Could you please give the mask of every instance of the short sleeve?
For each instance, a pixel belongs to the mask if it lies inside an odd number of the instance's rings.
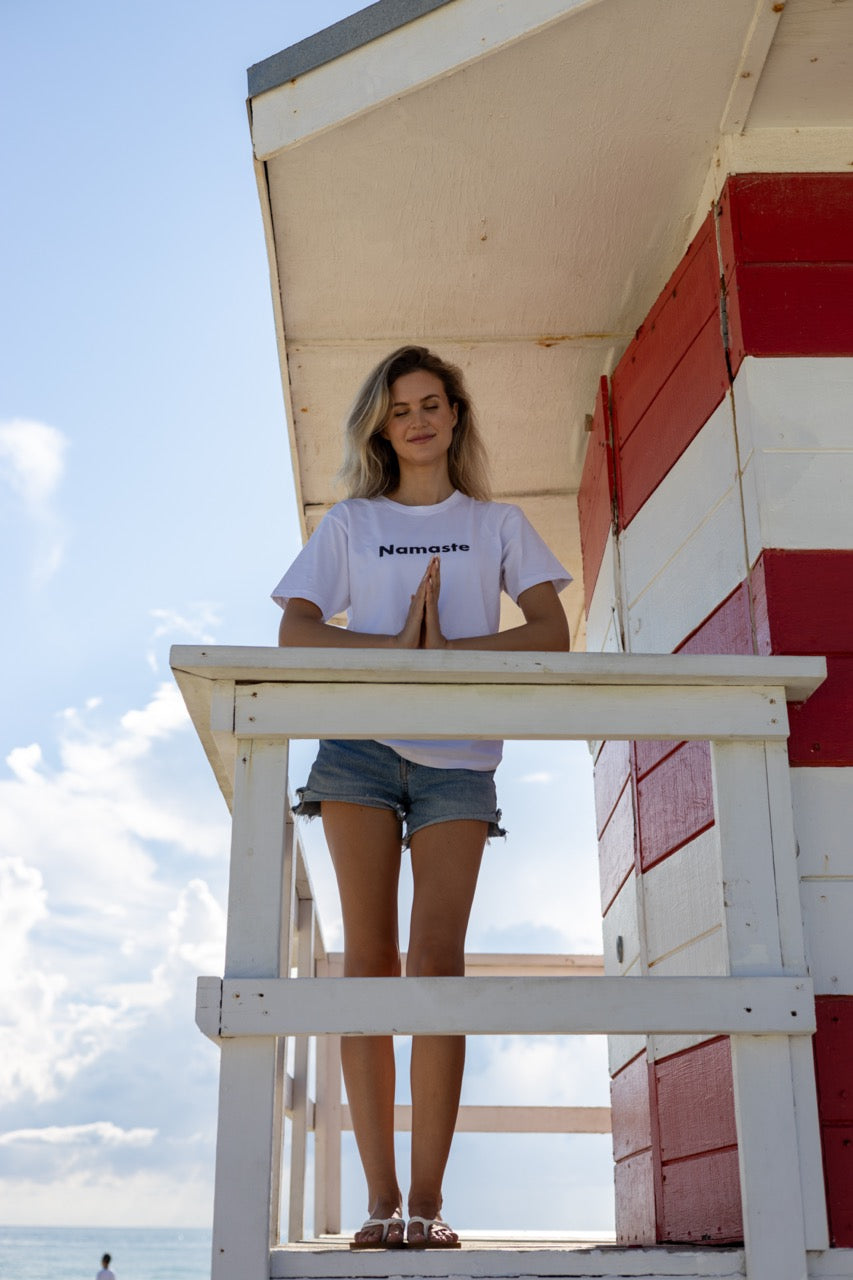
[[[283,609],[291,598],[306,598],[321,610],[324,621],[349,608],[350,602],[348,527],[339,507],[330,510],[272,592],[272,597]]]
[[[519,595],[529,588],[540,583],[551,581],[558,594],[572,581],[572,577],[542,539],[518,507],[508,505],[507,514],[502,526],[502,545],[501,586],[517,604]]]

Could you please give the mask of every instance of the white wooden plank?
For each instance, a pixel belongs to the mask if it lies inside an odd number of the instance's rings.
[[[853,879],[837,880],[802,880],[800,887],[810,974],[814,980],[816,994],[853,995],[853,948],[851,944],[851,922],[853,918]]]
[[[825,172],[849,172],[850,130],[844,127],[811,127],[775,127],[749,128],[744,135],[729,134],[721,138],[716,150],[715,160],[724,176],[732,173]],[[822,0],[819,0],[823,14],[829,13]]]
[[[632,977],[628,1004],[624,978],[348,978],[342,982],[325,979],[224,980],[222,1027],[224,1037],[269,1034],[576,1034],[673,1033],[682,1032],[772,1034],[782,1031],[809,1035],[815,1027],[812,985],[806,977],[706,978]]]
[[[782,743],[765,743],[764,750],[770,814],[776,896],[783,965],[787,972],[805,973],[805,948],[798,879],[796,843],[793,824],[793,808],[787,747]]]
[[[624,1067],[627,1063],[633,1060],[638,1054],[647,1052],[647,1038],[643,1036],[611,1035],[608,1039],[608,1067],[611,1077]]]
[[[807,1250],[821,1250],[829,1247],[829,1234],[815,1072],[813,1046],[807,1039],[795,1038],[789,1042],[790,1050],[801,1189]]]
[[[637,966],[640,958],[640,945],[637,897],[637,876],[632,873],[625,882],[602,920],[605,972],[610,976],[624,975],[633,967]]]
[[[755,545],[756,534],[761,546],[791,549],[848,549],[853,547],[853,529],[847,513],[847,499],[853,479],[853,454],[846,429],[853,407],[853,358],[744,359],[733,388],[741,455],[750,459],[744,469],[745,501],[756,505],[758,520],[749,520],[751,560],[760,548]]]
[[[727,396],[716,409],[644,504],[622,535],[620,545],[629,607],[635,608],[640,597],[684,551],[700,532],[727,498],[737,495],[738,470],[731,400]]]
[[[714,800],[723,889],[725,933],[731,971],[735,973],[780,973],[782,962],[766,773],[763,744],[729,743],[714,742],[711,748]]]
[[[221,1049],[219,1100],[213,1221],[212,1280],[233,1280],[238,1274],[242,1280],[268,1280],[272,1225],[278,1214],[272,1200],[273,1182],[269,1173],[277,1156],[274,1139],[281,1082],[277,1069],[276,1038],[269,1036],[223,1042]]]
[[[611,1114],[609,1106],[559,1106],[461,1105],[458,1110],[455,1132],[500,1134],[521,1133],[605,1134],[611,1132]],[[411,1132],[412,1110],[411,1105],[397,1104],[394,1110],[394,1132]],[[352,1122],[349,1107],[345,1105],[342,1109],[343,1128],[352,1131]]]
[[[201,1032],[218,1043],[220,1030],[222,988],[222,981],[221,977],[201,976],[197,978],[195,1021]]]
[[[644,892],[648,962],[650,967],[721,926],[723,907],[719,867],[718,837],[715,827],[704,832],[660,863],[650,868],[644,875]]]
[[[792,768],[790,774],[798,852],[797,865],[802,878],[853,876],[853,768]]]
[[[586,652],[620,652],[621,644],[618,617],[618,582],[616,570],[616,542],[612,531],[608,533],[602,560],[591,599],[586,624]]]
[[[309,1044],[307,1036],[298,1036],[295,1040],[294,1052],[292,1121],[291,1126],[289,1203],[287,1237],[289,1241],[301,1240],[304,1236],[305,1185],[307,1161],[308,1107],[308,1072]],[[313,977],[314,905],[312,899],[299,899],[297,910],[297,975]]]
[[[719,928],[681,949],[671,953],[655,965],[651,971],[653,976],[706,976],[711,975],[724,976],[728,971],[727,954],[723,929]],[[701,1035],[675,1035],[650,1035],[648,1045],[650,1058],[655,1061],[695,1046],[703,1042],[708,1037]]]
[[[237,693],[237,733],[247,737],[427,738],[586,739],[599,736],[608,738],[737,739],[787,737],[788,721],[783,690],[699,686],[672,691],[648,686],[566,687],[525,687],[523,693],[502,685],[412,686],[403,698],[377,698],[374,686],[303,682],[241,687]]]
[[[252,134],[256,158],[261,160],[391,100],[395,100],[452,71],[467,62],[480,59],[576,9],[587,8],[598,0],[526,0],[524,6],[506,6],[496,10],[490,0],[466,0],[430,13],[430,38],[424,39],[422,24],[405,24],[322,65],[252,99]]]
[[[604,1247],[595,1247],[607,1233],[561,1232],[541,1236],[533,1233],[491,1234],[462,1232],[463,1249],[453,1254],[452,1274],[448,1272],[448,1259],[439,1251],[396,1250],[392,1261],[384,1251],[365,1251],[354,1260],[349,1250],[338,1247],[342,1242],[323,1242],[318,1246],[275,1249],[271,1256],[271,1280],[346,1280],[353,1277],[386,1277],[390,1274],[409,1277],[468,1277],[480,1280],[531,1280],[535,1277],[585,1280],[610,1278],[617,1280],[667,1280],[671,1277],[685,1277],[691,1280],[744,1280],[745,1269],[743,1249],[718,1247],[709,1251],[695,1246],[617,1247],[609,1237]]]
[[[225,975],[277,976],[284,971],[281,960],[289,955],[289,933],[293,872],[293,856],[287,812],[287,771],[288,749],[286,741],[239,741],[231,847]]]
[[[764,0],[756,0],[754,12],[720,123],[720,133],[742,133],[746,125],[752,103],[785,5],[771,4]]]
[[[746,1259],[749,1280],[802,1280],[807,1275],[805,1229],[800,1182],[799,1155],[793,1100],[793,1088],[788,1040],[783,1036],[755,1037],[733,1036],[731,1044]]]

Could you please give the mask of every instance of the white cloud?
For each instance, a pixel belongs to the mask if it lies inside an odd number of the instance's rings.
[[[123,1129],[110,1122],[100,1121],[81,1125],[51,1126],[13,1130],[0,1134],[0,1147],[31,1145],[90,1147],[97,1146],[114,1147],[148,1147],[157,1135],[157,1129],[145,1128]]]
[[[41,585],[51,578],[62,562],[64,547],[64,535],[53,503],[64,473],[64,464],[68,441],[61,431],[46,424],[31,420],[15,419],[0,424],[0,478],[19,499],[34,529],[35,540],[33,573],[36,584]]]
[[[220,607],[210,602],[199,602],[189,606],[188,610],[180,611],[164,608],[157,608],[150,610],[150,616],[155,619],[156,623],[146,657],[151,670],[157,675],[160,668],[155,646],[157,641],[167,638],[173,643],[181,641],[202,644],[215,644],[215,631],[221,624]]]
[[[207,1157],[176,1170],[160,1167],[110,1172],[95,1168],[63,1168],[55,1175],[0,1177],[0,1196],[5,1220],[23,1226],[59,1226],[97,1223],[101,1228],[122,1227],[130,1223],[135,1227],[192,1227],[209,1225],[212,1201],[212,1179]],[[90,1165],[92,1153],[87,1147],[85,1164]]]

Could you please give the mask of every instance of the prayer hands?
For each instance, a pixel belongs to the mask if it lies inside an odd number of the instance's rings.
[[[441,631],[438,607],[440,588],[440,559],[435,555],[430,561],[425,573],[416,591],[412,596],[406,620],[402,629],[396,637],[397,647],[406,648],[447,648],[448,644]]]

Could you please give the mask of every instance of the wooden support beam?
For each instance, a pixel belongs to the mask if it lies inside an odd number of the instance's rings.
[[[265,979],[226,979],[223,984],[222,1036],[227,1037],[267,1034],[496,1034],[693,1034],[808,1035],[816,1030],[812,982],[806,977],[761,977],[531,978],[429,978]]]

